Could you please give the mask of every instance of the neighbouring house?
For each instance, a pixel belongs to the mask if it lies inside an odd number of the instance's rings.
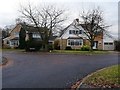
[[[58,40],[58,46],[59,46],[61,50],[63,50],[67,47],[69,46],[73,49],[79,49],[84,45],[90,45],[90,42],[88,41],[88,37],[86,36],[84,32],[85,32],[84,25],[79,23],[79,20],[77,19],[75,19],[71,24],[64,29],[60,35],[56,40],[57,42]],[[105,42],[107,41],[103,40],[104,38],[103,32],[102,34],[96,37],[94,41],[94,44],[93,49],[106,50],[114,50],[113,46],[109,47],[111,48],[106,48],[110,46],[105,45],[103,44],[107,44]],[[76,24],[77,28],[75,26]],[[114,42],[113,40],[112,43]],[[110,42],[109,44],[111,44]]]
[[[103,50],[115,50],[115,38],[113,36],[104,34],[103,41]]]
[[[25,39],[22,41],[27,41],[31,39],[33,40],[31,41],[41,41],[41,38],[37,29],[37,28],[32,26],[19,23],[18,25],[17,23],[14,29],[10,31],[10,33],[9,37],[3,39],[3,44],[8,46],[12,48],[18,47],[20,44],[20,38],[21,38]],[[55,37],[54,36],[50,38],[49,43],[50,43],[54,44],[54,41]],[[44,28],[40,27],[41,30],[44,30],[42,29]],[[24,42],[21,43],[24,44]]]
[[[22,28],[20,24],[17,24],[13,30],[11,30],[9,36],[3,39],[3,46],[7,46],[12,48],[17,47],[18,47],[19,43],[19,33],[21,29]]]

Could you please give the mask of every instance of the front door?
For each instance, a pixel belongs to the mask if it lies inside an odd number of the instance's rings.
[[[98,47],[98,41],[94,41],[94,44],[93,49],[97,49]]]

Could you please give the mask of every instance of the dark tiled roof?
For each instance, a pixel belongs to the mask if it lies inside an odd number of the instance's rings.
[[[39,28],[27,25],[22,25],[22,28],[26,30],[27,31],[29,32],[27,33],[33,33],[38,32],[39,29],[41,32],[44,31],[45,28],[43,27],[39,27]],[[49,40],[55,40],[57,37],[58,36],[51,36]]]
[[[40,27],[38,28],[33,26],[27,25],[22,24],[22,28],[26,30],[27,32],[28,30],[28,33],[38,32],[38,30],[42,31],[46,28]]]

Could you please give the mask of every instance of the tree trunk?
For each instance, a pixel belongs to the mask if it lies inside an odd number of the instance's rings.
[[[43,47],[44,46],[43,50],[46,52],[50,51],[49,50],[48,45],[48,40],[47,39],[45,40],[44,41]]]
[[[49,51],[48,46],[48,44],[45,44],[45,50],[44,48],[45,52],[48,52]]]
[[[93,49],[94,41],[92,40],[90,41],[91,45],[90,44],[91,50],[90,50],[92,53]]]

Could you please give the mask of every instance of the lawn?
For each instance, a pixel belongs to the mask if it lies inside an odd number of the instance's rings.
[[[92,51],[87,51],[73,50],[53,50],[48,53],[56,53],[60,54],[58,53],[65,54],[79,54],[88,55],[101,54],[109,54],[111,52],[107,51],[96,51],[90,52]],[[22,52],[26,50],[22,49],[3,49],[0,51],[18,51]],[[43,52],[41,51],[36,51],[39,52]]]
[[[94,52],[88,51],[82,51],[78,50],[80,51],[72,50],[53,50],[52,53],[57,53],[70,54],[91,54],[89,55],[96,54],[108,54],[110,52],[106,51],[92,51]]]
[[[26,51],[23,49],[0,49],[0,51]]]
[[[120,88],[120,65],[115,65],[104,69],[92,74],[92,75],[87,78],[84,82],[85,84],[94,86],[95,87],[109,88],[113,88],[118,87]]]

